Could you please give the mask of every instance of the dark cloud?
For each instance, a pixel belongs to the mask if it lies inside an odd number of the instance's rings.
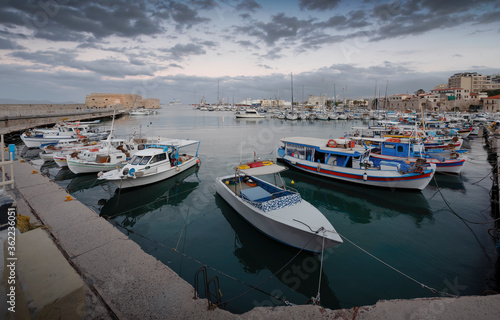
[[[493,10],[495,11],[490,11],[483,14],[477,16],[475,25],[476,24],[487,24],[494,23],[499,24],[500,10]]]
[[[167,66],[170,68],[175,68],[184,69],[181,65],[173,63],[172,63]]]
[[[238,11],[243,10],[254,12],[258,9],[262,9],[262,6],[255,1],[253,0],[243,0],[241,3],[236,6],[236,8]]]
[[[315,23],[314,26],[316,28],[332,28],[337,30],[354,29],[362,28],[372,25],[367,19],[365,11],[358,10],[356,11],[352,11],[345,15],[337,15],[330,17],[327,21]]]
[[[318,10],[318,11],[334,9],[341,1],[342,0],[299,0],[299,6],[301,10],[307,9],[308,10]]]
[[[169,59],[175,60],[178,61],[184,60],[187,56],[194,55],[202,55],[206,54],[206,50],[204,49],[202,45],[194,44],[190,43],[192,44],[185,44],[187,45],[179,44],[178,44],[173,47],[169,49],[164,50],[164,51],[169,53]]]
[[[20,1],[8,1],[0,4],[0,21],[14,25],[30,28],[34,33],[34,37],[56,41],[83,41],[90,36],[100,39],[113,35],[123,37],[133,37],[141,35],[152,35],[160,33],[164,30],[161,25],[161,20],[154,19],[151,11],[144,0],[140,0],[132,2],[124,0],[108,1],[104,0],[91,2],[74,0],[56,1],[34,1],[22,0]]]
[[[235,42],[237,43],[241,46],[245,48],[251,48],[258,49],[258,45],[257,47],[256,44],[250,41],[246,40],[243,40]]]
[[[265,69],[270,70],[273,68],[268,65],[260,64],[257,65],[257,66]]]
[[[219,6],[216,1],[212,0],[191,0],[190,2],[199,9],[206,10],[215,9],[213,8],[219,7]]]
[[[202,23],[210,22],[210,19],[201,17],[198,15],[197,11],[182,3],[173,2],[168,6],[170,14],[172,18],[176,24],[176,30],[190,29],[195,25]]]
[[[265,59],[268,60],[277,60],[283,57],[283,54],[281,54],[282,49],[280,48],[274,48],[270,50],[265,54],[264,55],[260,55],[260,57]]]
[[[498,17],[499,11],[491,9],[497,6],[495,0],[467,1],[468,0],[446,1],[420,0],[410,0],[405,2],[396,1],[391,3],[387,3],[374,6],[371,15],[379,24],[379,28],[374,28],[375,34],[371,40],[378,41],[391,38],[428,33],[433,30],[437,30],[454,27],[460,24],[480,24],[499,23]]]
[[[410,17],[399,17],[393,20],[393,22],[382,26],[377,30],[376,34],[370,41],[377,41],[389,38],[402,37],[402,36],[423,34],[432,30],[439,28],[447,28],[456,26],[456,20],[450,16],[431,16],[423,14],[415,14]]]
[[[93,72],[74,72],[22,65],[0,63],[0,97],[16,99],[45,100],[57,102],[69,101],[84,102],[85,96],[93,92],[139,93],[148,98],[159,98],[161,103],[165,103],[174,97],[186,103],[198,102],[204,95],[209,103],[217,100],[217,78],[181,74],[151,78],[147,83],[155,85],[145,85],[143,80],[131,79],[112,79]],[[333,96],[333,86],[336,85],[336,94],[350,98],[371,98],[377,81],[385,84],[388,80],[388,95],[415,91],[421,88],[428,91],[438,84],[443,83],[454,73],[473,70],[483,74],[491,74],[498,73],[498,69],[488,69],[482,66],[464,66],[464,70],[451,70],[443,72],[421,73],[407,67],[407,63],[396,64],[385,62],[371,67],[361,67],[350,64],[333,64],[327,67],[300,73],[294,73],[294,85],[304,91],[304,95],[311,94],[318,95],[324,92],[329,97]],[[278,97],[290,100],[290,74],[274,73],[266,76],[220,77],[221,96],[226,96],[234,93],[236,102],[244,98],[271,98]],[[273,69],[265,64],[257,64],[259,68]],[[170,64],[169,68],[183,68],[178,65]],[[31,95],[25,94],[28,87]],[[192,94],[196,89],[196,97]]]
[[[274,46],[279,40],[294,39],[299,35],[299,32],[306,30],[312,30],[312,20],[302,20],[295,17],[289,17],[282,13],[271,16],[271,21],[267,23],[251,21],[243,26],[235,26],[234,29],[236,32],[245,34],[259,38],[269,46]]]
[[[134,59],[132,61],[113,59],[101,59],[90,61],[86,61],[77,59],[77,52],[70,50],[60,50],[56,51],[46,50],[33,52],[23,51],[16,51],[11,53],[10,56],[32,62],[42,69],[44,68],[48,71],[55,67],[64,67],[74,69],[81,71],[89,71],[102,76],[120,78],[124,78],[127,76],[152,75],[151,66],[145,64],[141,61]]]
[[[16,43],[10,40],[0,37],[0,50],[11,50],[16,49],[18,50],[22,48],[21,46],[20,46]]]

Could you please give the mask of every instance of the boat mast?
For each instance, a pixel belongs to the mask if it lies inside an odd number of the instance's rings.
[[[292,115],[293,113],[293,106],[294,102],[293,97],[293,73],[291,73],[291,97],[292,111]]]
[[[387,79],[386,86],[385,94],[384,105],[383,110],[386,110],[387,97],[388,87],[388,81]]]
[[[336,109],[337,104],[336,103],[336,91],[335,82],[334,85],[334,107],[335,113],[337,112]]]

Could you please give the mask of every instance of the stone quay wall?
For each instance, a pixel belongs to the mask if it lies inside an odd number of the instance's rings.
[[[0,134],[6,134],[21,131],[35,127],[54,124],[61,120],[68,121],[88,120],[111,117],[115,111],[111,106],[107,108],[87,107],[83,104],[4,104],[0,106]],[[124,112],[116,110],[116,116],[119,116]]]

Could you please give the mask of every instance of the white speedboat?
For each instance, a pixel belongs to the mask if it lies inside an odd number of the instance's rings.
[[[132,116],[143,116],[150,115],[154,113],[154,111],[143,107],[138,107],[140,108],[133,109],[129,111],[129,115]]]
[[[200,160],[198,156],[198,147],[195,154],[180,153],[180,149],[186,147],[194,145],[199,145],[199,141],[180,139],[171,139],[167,140],[160,140],[155,144],[149,145],[143,150],[137,151],[129,162],[122,168],[115,169],[108,172],[98,172],[98,179],[111,181],[117,185],[117,187],[122,189],[136,187],[150,184],[170,178],[196,165],[200,165]]]
[[[240,111],[236,112],[235,116],[237,117],[235,118],[265,118],[265,115],[260,114],[257,110],[253,109],[246,109],[248,110]]]
[[[321,212],[301,197],[299,193],[285,186],[279,173],[287,168],[266,161],[255,161],[235,168],[235,174],[227,176],[216,178],[215,185],[216,192],[247,221],[262,233],[278,241],[294,247],[314,252],[322,252],[323,249],[337,245],[343,242],[341,238],[329,221]],[[257,177],[264,175],[275,175],[276,180],[280,181],[282,187],[265,181]]]

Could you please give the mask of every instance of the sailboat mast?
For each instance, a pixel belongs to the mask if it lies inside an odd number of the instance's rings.
[[[384,104],[384,108],[382,109],[386,110],[387,97],[388,91],[388,81],[387,79],[386,86],[385,95]]]
[[[335,82],[334,85],[334,104],[335,114],[336,112],[336,105],[337,107],[336,100],[336,91]]]
[[[294,102],[293,97],[293,73],[291,73],[291,97],[292,111],[292,115],[293,113],[293,106]]]

